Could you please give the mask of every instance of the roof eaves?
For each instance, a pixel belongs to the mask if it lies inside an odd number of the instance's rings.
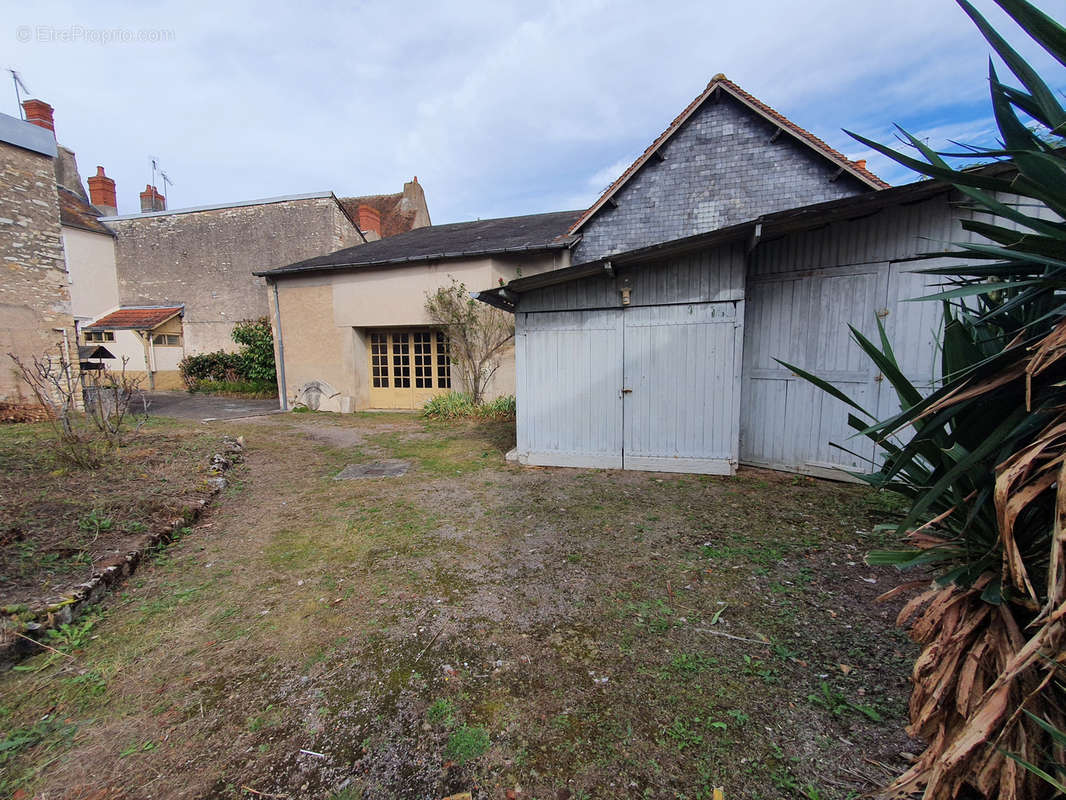
[[[287,275],[358,268],[367,268],[424,262],[520,253],[559,250],[568,248],[575,237],[565,237],[565,239],[542,244],[480,250],[460,251],[443,251],[439,253],[417,255],[367,261],[336,264],[303,265],[299,264],[263,271],[253,272],[253,275],[261,277],[281,277]]]

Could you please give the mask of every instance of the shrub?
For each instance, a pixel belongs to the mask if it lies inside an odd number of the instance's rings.
[[[233,340],[242,347],[238,353],[221,351],[187,356],[178,364],[184,385],[190,391],[221,391],[243,394],[257,394],[268,393],[267,396],[276,396],[276,376],[273,339],[269,320],[265,317],[255,320],[245,320],[236,324],[232,333]],[[213,384],[228,384],[227,388],[211,388]],[[271,388],[264,388],[269,383]]]
[[[508,395],[499,397],[479,407],[479,415],[485,417],[499,419],[507,419],[514,418],[516,414],[516,399],[514,395]]]
[[[429,399],[424,406],[422,413],[424,417],[435,419],[457,419],[470,417],[474,414],[476,408],[469,394],[458,392],[449,392]]]
[[[475,404],[469,394],[458,392],[451,392],[435,397],[426,402],[421,415],[429,419],[450,420],[475,418],[494,419],[510,419],[515,417],[516,401],[514,395],[497,398],[487,403]]]
[[[274,344],[270,322],[265,316],[259,319],[241,321],[236,324],[232,333],[233,341],[242,346],[240,353],[242,359],[241,376],[250,382],[276,382],[276,373]]]

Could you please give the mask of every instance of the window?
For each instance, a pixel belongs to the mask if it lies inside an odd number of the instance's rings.
[[[432,344],[432,335],[428,332],[416,332],[412,334],[414,366],[415,388],[432,388],[433,381],[432,374],[433,363]]]
[[[388,375],[389,370],[388,347],[388,335],[384,333],[371,333],[371,352],[372,386],[378,388],[388,388],[389,384]]]
[[[393,371],[395,388],[410,388],[410,354],[408,336],[404,333],[393,334]]]
[[[181,336],[174,334],[158,334],[153,336],[152,341],[154,345],[171,346],[181,346]]]
[[[86,331],[84,334],[84,341],[87,343],[114,342],[114,333],[110,331]]]
[[[450,344],[447,335],[438,331],[436,334],[437,382],[437,388],[451,388],[450,361]]]

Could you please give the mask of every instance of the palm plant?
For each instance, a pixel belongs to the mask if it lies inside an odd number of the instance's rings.
[[[896,390],[901,412],[880,421],[829,383],[792,365],[785,365],[851,406],[850,427],[879,444],[884,459],[875,473],[857,476],[876,488],[896,491],[909,499],[909,512],[898,528],[907,549],[869,554],[869,562],[934,568],[937,580],[905,584],[889,594],[927,587],[907,602],[898,620],[924,648],[914,666],[909,732],[924,739],[928,747],[914,765],[885,791],[891,796],[949,800],[969,788],[988,798],[1040,798],[1056,792],[1029,764],[1061,783],[1066,719],[1062,686],[1053,680],[1056,665],[1066,662],[1062,647],[1066,631],[1066,293],[1066,164],[1059,149],[1066,137],[1066,112],[1044,80],[966,0],[957,0],[1023,87],[1001,84],[993,62],[988,66],[992,105],[1002,140],[998,148],[963,147],[961,152],[939,153],[902,131],[918,158],[853,134],[858,140],[922,174],[948,182],[993,221],[963,220],[961,225],[986,241],[956,245],[956,265],[923,271],[943,278],[943,290],[925,299],[942,302],[945,320],[940,383],[928,394],[905,379],[882,327],[876,343],[852,328],[852,336]],[[1066,29],[1025,0],[994,0],[1034,40],[1066,67]],[[994,162],[966,171],[950,166],[948,157]]]

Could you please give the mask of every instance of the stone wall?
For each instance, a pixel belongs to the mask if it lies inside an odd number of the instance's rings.
[[[63,251],[54,165],[51,157],[0,141],[0,257],[2,264],[0,281],[0,403],[33,402],[28,387],[19,379],[8,353],[13,353],[26,361],[47,354],[72,356],[76,367],[76,339]]]
[[[592,261],[603,256],[726,227],[766,213],[849,196],[870,190],[864,183],[846,174],[832,181],[839,168],[784,131],[771,143],[777,127],[721,91],[716,102],[712,97],[661,147],[662,161],[653,156],[614,196],[617,207],[607,204],[579,230],[584,236],[574,252],[573,263]]]
[[[229,336],[236,321],[268,315],[268,297],[264,279],[252,276],[253,270],[271,269],[361,243],[362,238],[331,196],[185,212],[176,212],[114,219],[106,223],[117,233],[115,242],[120,304],[125,305],[184,305],[185,353],[190,354],[237,348]]]

